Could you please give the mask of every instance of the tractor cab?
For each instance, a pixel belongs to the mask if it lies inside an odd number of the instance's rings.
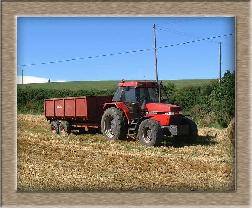
[[[115,93],[113,98],[113,102],[122,102],[134,104],[135,103],[141,104],[146,103],[157,103],[159,102],[158,93],[158,85],[156,82],[152,81],[137,81],[125,82],[123,81],[118,84],[118,87]]]
[[[119,102],[124,103],[127,107],[129,111],[129,115],[133,121],[138,120],[142,117],[146,109],[146,104],[149,103],[157,103],[159,102],[158,93],[158,86],[157,82],[151,81],[121,81],[123,82],[118,83],[118,87],[116,91],[112,100],[114,102]]]

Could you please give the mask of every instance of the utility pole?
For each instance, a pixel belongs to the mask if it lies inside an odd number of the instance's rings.
[[[22,86],[23,84],[23,68],[22,70]]]
[[[219,84],[221,84],[221,78],[222,64],[222,44],[223,43],[219,42]]]
[[[158,78],[158,74],[157,63],[157,48],[156,33],[156,26],[154,23],[153,27],[154,41],[154,50],[155,66],[155,71],[156,81],[158,85],[158,90],[159,102],[161,102],[161,97],[160,86]]]

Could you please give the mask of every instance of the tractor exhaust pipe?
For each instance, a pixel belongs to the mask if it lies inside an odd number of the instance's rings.
[[[157,48],[156,33],[156,26],[154,23],[153,27],[154,41],[154,55],[155,67],[155,71],[156,81],[158,85],[158,90],[159,104],[161,101],[161,93],[160,84],[158,78],[158,74],[157,59]]]

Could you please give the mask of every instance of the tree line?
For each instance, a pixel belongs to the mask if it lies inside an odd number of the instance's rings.
[[[179,89],[177,89],[173,83],[169,83],[164,86],[165,91],[168,96],[169,103],[177,104],[181,106],[183,110],[184,114],[188,114],[196,121],[198,125],[203,126],[212,126],[227,127],[230,122],[235,115],[235,72],[226,71],[220,82],[217,80],[213,81],[209,84],[204,85],[200,86],[189,86]]]
[[[181,88],[176,88],[175,84],[170,82],[166,82],[163,89],[169,103],[176,104],[181,106],[184,114],[188,114],[200,126],[227,127],[231,120],[235,115],[235,76],[234,72],[227,71],[222,78],[220,84],[217,80],[201,86],[188,86]],[[22,113],[39,114],[43,113],[44,99],[58,97],[94,96],[105,95],[113,96],[114,90],[99,90],[95,89],[83,90],[55,89],[41,89],[19,85],[17,86],[17,107],[18,113]]]

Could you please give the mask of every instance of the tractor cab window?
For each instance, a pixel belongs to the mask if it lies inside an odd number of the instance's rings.
[[[115,93],[113,98],[113,102],[114,101],[129,102],[130,103],[136,102],[136,99],[135,88],[131,87],[118,87],[118,88]]]
[[[130,103],[132,103],[136,102],[135,88],[131,87],[125,87],[123,92],[122,95],[122,101]]]
[[[120,101],[122,93],[122,89],[124,89],[122,87],[118,87],[114,94],[112,101],[116,101],[114,102],[119,101]]]
[[[156,103],[160,102],[159,101],[158,89],[156,88],[148,88],[149,98],[150,98],[150,102]]]
[[[157,88],[138,88],[136,92],[137,99],[140,103],[144,102],[149,103],[155,103],[159,102],[158,95],[158,93]]]

